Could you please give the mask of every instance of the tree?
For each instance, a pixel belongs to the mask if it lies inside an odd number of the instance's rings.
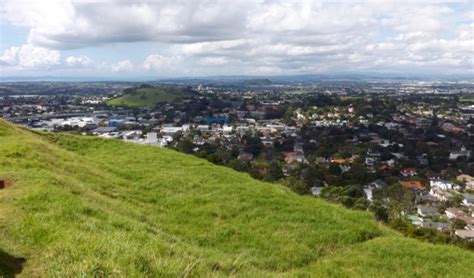
[[[382,153],[381,154],[381,158],[383,161],[387,161],[393,158],[394,157],[390,151],[389,149],[384,149]]]
[[[267,174],[265,176],[264,180],[267,181],[271,182],[275,181],[284,177],[282,170],[279,164],[275,162],[272,162],[269,166]]]
[[[359,184],[364,184],[368,182],[370,178],[370,177],[365,166],[359,163],[353,163],[350,170],[348,172],[348,176],[349,174],[353,181],[353,182]]]
[[[181,152],[186,153],[192,153],[194,145],[193,145],[192,141],[186,138],[178,142],[177,146],[176,144],[176,149]]]
[[[250,169],[250,165],[249,162],[244,161],[237,159],[233,159],[229,161],[229,167],[233,168],[233,169],[238,171],[245,172],[249,170]]]
[[[324,172],[315,167],[308,167],[302,170],[303,181],[308,187],[319,186],[320,186],[324,177]]]
[[[454,219],[451,223],[450,227],[451,227],[452,230],[464,229],[466,225],[466,222],[464,220],[458,219]]]
[[[327,186],[321,189],[321,197],[322,197],[327,200],[332,201],[338,202],[345,194],[344,192],[344,188],[343,187],[331,186]]]
[[[345,191],[346,195],[352,198],[364,198],[365,200],[365,194],[361,187],[354,185],[350,185],[345,188]]]
[[[260,153],[264,148],[264,147],[259,137],[258,136],[244,135],[243,140],[245,144],[244,149],[245,153],[246,152],[252,153],[254,156],[258,156]]]
[[[342,171],[338,164],[336,164],[332,163],[332,165],[331,163],[328,169],[328,173],[332,175],[338,176],[340,175]]]
[[[389,216],[388,209],[379,201],[374,201],[370,204],[369,209],[369,210],[373,212],[377,220],[382,221],[386,223],[388,222]]]
[[[456,207],[460,205],[464,199],[464,196],[460,194],[455,194],[450,201],[451,201],[451,206],[456,206]]]
[[[355,209],[362,210],[366,210],[369,205],[369,201],[366,198],[362,197],[361,198],[357,198],[352,207]]]
[[[299,194],[308,194],[309,192],[309,188],[305,186],[305,184],[300,180],[292,176],[285,178],[282,182],[283,185],[289,188],[293,191]]]
[[[405,190],[400,183],[397,183],[391,186],[390,186],[385,190],[385,194],[389,199],[388,205],[390,218],[393,219],[400,219],[404,213],[408,213],[412,211],[415,197],[413,190],[409,189],[410,190]]]

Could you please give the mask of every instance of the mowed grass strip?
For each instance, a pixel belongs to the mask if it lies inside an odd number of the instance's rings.
[[[449,260],[457,256],[457,265],[471,264],[474,253],[454,247],[432,245],[403,238],[378,224],[369,213],[348,210],[315,198],[298,196],[283,187],[254,180],[247,175],[211,164],[206,161],[165,149],[134,145],[119,141],[59,134],[34,134],[0,120],[0,176],[16,181],[13,186],[0,191],[0,249],[12,256],[26,258],[22,275],[59,276],[220,276],[328,276],[335,275],[362,276],[373,273],[381,276],[430,274],[439,275],[451,273],[461,277],[469,275],[467,267],[450,268],[448,264],[437,264],[441,260]],[[426,255],[410,268],[402,265],[418,253]]]

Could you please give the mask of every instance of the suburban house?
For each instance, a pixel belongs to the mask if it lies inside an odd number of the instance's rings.
[[[239,153],[238,159],[244,161],[251,161],[253,159],[253,155],[250,153],[241,153],[240,155]]]
[[[429,194],[434,197],[441,201],[446,201],[452,198],[452,194],[448,192],[442,190],[436,187],[431,189],[429,193]]]
[[[461,174],[456,177],[457,181],[464,183],[466,183],[474,181],[474,177],[471,176],[466,174]]]
[[[469,181],[471,182],[467,182],[465,185],[465,189],[468,190],[474,191],[474,181]]]
[[[430,206],[418,205],[417,208],[417,212],[420,216],[425,217],[432,216],[430,215],[435,215],[439,214],[438,209],[437,207]]]
[[[429,166],[429,160],[427,159],[427,155],[425,154],[423,155],[421,155],[416,157],[418,161],[418,162],[420,165],[421,166],[426,167],[424,166]]]
[[[430,182],[430,186],[433,190],[433,188],[437,188],[444,191],[451,190],[453,189],[454,185],[452,182],[438,179],[431,179]]]
[[[162,133],[166,135],[172,136],[173,135],[177,133],[178,132],[182,131],[182,127],[164,127],[159,131]]]
[[[447,208],[445,212],[448,218],[451,219],[456,219],[462,217],[466,215],[463,211],[458,208]]]
[[[307,160],[304,155],[304,153],[298,152],[284,152],[283,154],[285,158],[283,159],[289,164],[290,164],[294,162],[306,163],[307,161]]]
[[[470,194],[465,194],[464,197],[463,201],[462,201],[465,206],[474,206],[474,195]]]
[[[381,179],[378,179],[368,184],[369,187],[373,187],[379,189],[383,188],[387,186],[387,183]]]
[[[118,129],[115,127],[99,127],[93,130],[92,131],[93,134],[95,135],[104,134],[116,131]]]
[[[454,234],[460,238],[467,240],[471,240],[470,241],[474,240],[474,230],[456,230]]]
[[[470,158],[471,154],[471,151],[466,149],[465,147],[462,147],[460,151],[451,151],[449,157],[450,160],[457,160],[458,158],[462,158],[462,157],[467,159]]]
[[[314,186],[315,187],[311,187],[311,194],[314,196],[319,196],[321,193],[322,187],[318,187]]]
[[[474,224],[474,217],[471,216],[467,214],[461,210],[457,208],[447,208],[445,212],[448,218],[451,219],[457,219],[462,220],[470,227],[472,227]]]
[[[449,231],[449,225],[446,223],[435,222],[429,221],[423,221],[420,226],[420,227],[427,228],[435,229],[441,232],[448,233]]]
[[[369,201],[372,201],[373,197],[372,190],[374,189],[370,187],[365,187],[363,190],[366,196]]]
[[[405,169],[401,171],[401,175],[405,177],[412,177],[417,175],[418,174],[415,168],[408,168],[406,169]]]
[[[404,189],[413,189],[422,190],[426,190],[426,187],[422,186],[421,182],[417,181],[402,181],[402,185]]]

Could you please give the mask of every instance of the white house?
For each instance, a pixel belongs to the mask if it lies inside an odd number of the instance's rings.
[[[367,187],[363,189],[368,200],[371,201],[372,201],[373,198],[372,189],[373,188]]]
[[[148,133],[147,134],[147,143],[149,144],[153,144],[158,142],[157,135],[157,133],[155,132],[150,132]]]
[[[175,134],[180,131],[182,131],[182,128],[180,127],[163,127],[160,132],[163,133],[167,135],[171,135]]]
[[[430,186],[433,190],[433,188],[437,188],[444,191],[451,190],[453,189],[454,185],[452,182],[438,179],[431,179],[430,182]]]
[[[446,201],[452,198],[452,194],[448,192],[442,190],[436,187],[431,189],[429,193],[429,194],[434,197],[441,201]]]
[[[195,128],[200,131],[205,132],[209,131],[209,126],[207,125],[199,125]]]
[[[314,186],[315,187],[311,187],[311,194],[314,196],[319,196],[321,193],[322,187],[318,187]]]
[[[190,124],[183,124],[185,125],[181,125],[183,126],[181,127],[183,132],[186,132],[190,130],[191,126]]]
[[[232,133],[233,129],[233,127],[231,126],[224,125],[223,128],[223,132],[224,134],[228,134]]]
[[[450,160],[456,160],[460,157],[462,157],[469,158],[471,155],[471,151],[466,149],[465,147],[462,147],[460,151],[451,151],[449,157]]]

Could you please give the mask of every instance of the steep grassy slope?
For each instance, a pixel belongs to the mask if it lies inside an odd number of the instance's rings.
[[[179,98],[190,96],[190,92],[183,89],[169,88],[141,88],[136,90],[131,93],[126,94],[117,98],[111,99],[107,101],[108,105],[116,106],[139,107],[153,106],[161,102],[171,102]]]
[[[212,165],[205,161],[168,150],[128,144],[123,142],[65,135],[41,135],[22,130],[0,120],[0,177],[15,181],[12,186],[0,191],[0,258],[5,257],[9,263],[0,263],[0,273],[7,274],[17,271],[19,258],[26,258],[22,275],[63,276],[93,275],[132,276],[226,276],[230,274],[242,276],[297,276],[301,275],[326,276],[408,276],[412,275],[432,276],[449,274],[453,277],[469,277],[474,256],[472,252],[449,246],[436,246],[403,238],[379,225],[369,214],[347,210],[314,198],[298,196],[279,186],[263,183],[229,169]]]

